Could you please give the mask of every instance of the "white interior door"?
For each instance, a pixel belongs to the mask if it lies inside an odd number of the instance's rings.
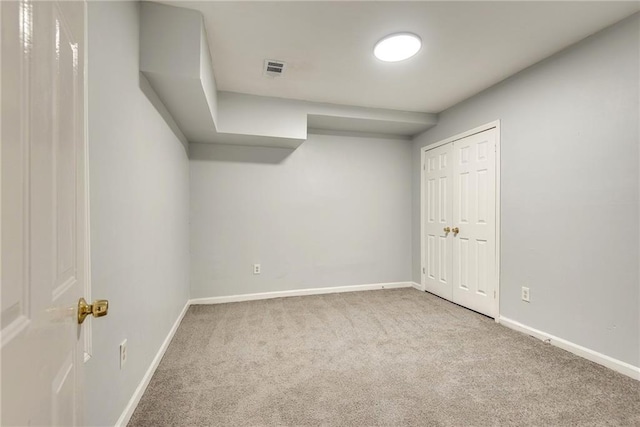
[[[424,204],[423,209],[424,232],[423,239],[424,268],[423,273],[425,290],[461,305],[495,318],[498,313],[497,300],[496,189],[496,128],[492,128],[425,151],[423,177]]]
[[[453,174],[452,150],[451,143],[425,152],[424,162],[424,196],[425,202],[424,227],[424,278],[425,290],[447,299],[452,300],[452,274],[453,270],[452,255],[452,242],[449,231],[453,222],[452,206]]]
[[[497,278],[496,267],[496,173],[495,165],[496,129],[491,129],[453,142],[454,176],[453,227],[460,231],[453,234],[454,267],[453,272],[453,302],[492,317],[496,316],[495,295]]]
[[[86,245],[84,79],[85,2],[58,2],[21,0],[0,2],[2,35],[1,62],[1,253],[2,257],[1,284],[2,398],[1,425],[81,425],[82,370],[83,360],[83,332],[77,321],[76,309],[86,282]]]

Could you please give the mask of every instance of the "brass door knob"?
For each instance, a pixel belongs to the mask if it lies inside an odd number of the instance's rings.
[[[458,227],[454,227],[452,230],[454,234],[455,237],[459,232],[459,228]]]
[[[451,230],[451,228],[450,227],[446,227],[443,229],[445,233],[449,233]]]
[[[82,324],[87,316],[90,314],[94,317],[100,317],[104,316],[108,314],[108,310],[109,304],[108,300],[97,300],[92,303],[94,304],[88,304],[84,298],[80,298],[78,305],[78,312],[77,316],[78,324]]]

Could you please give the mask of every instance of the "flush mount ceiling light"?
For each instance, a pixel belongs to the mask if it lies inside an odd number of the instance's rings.
[[[396,33],[385,37],[378,42],[374,48],[374,55],[379,59],[386,62],[395,62],[407,59],[415,55],[420,49],[422,44],[420,37],[411,33]]]

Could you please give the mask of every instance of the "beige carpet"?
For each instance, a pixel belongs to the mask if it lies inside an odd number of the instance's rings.
[[[496,324],[493,320],[412,288],[299,297],[194,307],[190,308],[131,420],[129,426],[354,425],[486,426],[490,425],[585,426],[640,426],[640,383],[545,343]]]

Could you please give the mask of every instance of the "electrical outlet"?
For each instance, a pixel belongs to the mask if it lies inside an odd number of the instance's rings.
[[[523,301],[528,302],[530,302],[530,291],[528,287],[522,287],[521,293],[521,297]]]
[[[120,368],[121,370],[124,366],[127,360],[128,355],[127,346],[127,340],[125,339],[120,345]]]
[[[262,274],[261,273],[261,265],[259,264],[254,264],[253,267],[253,274],[256,275]]]

